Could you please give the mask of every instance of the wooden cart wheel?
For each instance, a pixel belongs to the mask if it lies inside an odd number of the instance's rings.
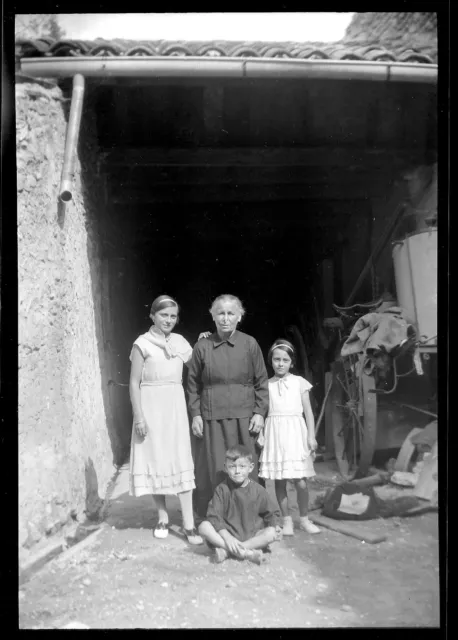
[[[358,466],[355,474],[355,478],[365,477],[368,473],[374,455],[376,443],[377,419],[377,395],[373,391],[375,388],[375,381],[373,376],[368,375],[362,372],[363,412],[363,422],[364,426],[363,439],[361,445]]]
[[[376,394],[370,391],[375,388],[374,378],[363,373],[361,377],[357,375],[358,356],[351,356],[335,362],[332,364],[333,386],[331,391],[332,427],[335,454],[340,473],[347,480],[366,476],[374,455],[377,421],[377,401]]]

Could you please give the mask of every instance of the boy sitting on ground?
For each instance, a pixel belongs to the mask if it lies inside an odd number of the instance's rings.
[[[225,469],[228,477],[216,487],[213,497],[208,507],[206,519],[199,526],[200,535],[206,540],[208,545],[214,552],[214,562],[222,562],[229,556],[248,560],[260,564],[263,559],[262,549],[266,549],[272,542],[279,539],[279,523],[280,513],[278,508],[262,486],[248,477],[254,467],[252,454],[248,448],[240,445],[230,448],[226,453]]]

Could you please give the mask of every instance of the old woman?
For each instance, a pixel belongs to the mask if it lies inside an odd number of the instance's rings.
[[[224,477],[225,451],[236,445],[245,445],[253,452],[255,464],[251,477],[256,480],[258,467],[255,440],[263,426],[268,407],[268,378],[261,349],[254,338],[238,330],[237,327],[245,312],[241,302],[236,296],[227,294],[216,297],[210,310],[217,331],[196,343],[189,367],[188,382],[189,407],[192,419],[192,432],[196,436],[195,461],[196,489],[194,493],[195,510],[200,518],[205,517],[208,504],[216,487]]]

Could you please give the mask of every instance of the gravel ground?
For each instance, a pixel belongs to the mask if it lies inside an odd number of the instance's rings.
[[[120,473],[103,532],[94,537],[94,542],[80,551],[76,548],[54,560],[22,586],[19,594],[20,628],[59,628],[71,622],[78,622],[93,628],[202,628],[375,627],[439,627],[438,514],[428,514],[406,519],[374,520],[363,524],[372,531],[388,533],[387,542],[371,545],[326,529],[314,537],[298,531],[293,537],[274,544],[272,554],[266,554],[267,562],[260,566],[231,559],[220,565],[212,564],[207,546],[191,547],[179,536],[171,533],[166,540],[154,540],[152,532],[156,517],[149,497],[133,500],[126,492],[126,469]],[[180,523],[177,502],[171,500],[172,522]],[[325,478],[315,483],[319,489],[328,482]]]

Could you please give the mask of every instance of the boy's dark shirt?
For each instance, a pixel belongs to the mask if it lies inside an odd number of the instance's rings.
[[[211,523],[217,532],[223,529],[228,530],[234,537],[242,542],[254,536],[256,532],[267,526],[275,526],[279,523],[280,514],[279,510],[266,490],[257,482],[250,480],[246,487],[241,487],[227,478],[216,487],[212,500],[208,507],[206,519]]]

